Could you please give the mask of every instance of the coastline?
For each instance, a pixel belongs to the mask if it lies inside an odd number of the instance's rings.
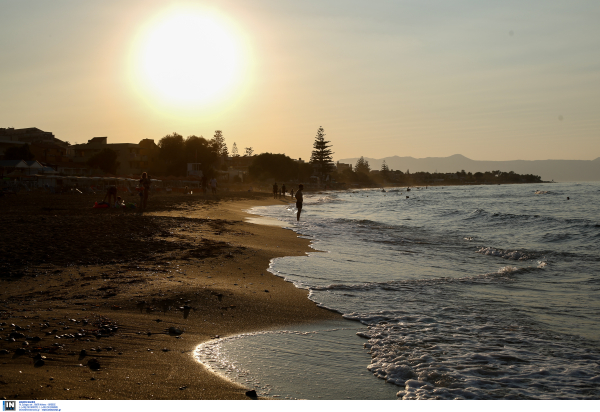
[[[249,223],[245,217],[257,217],[243,211],[253,207],[288,202],[269,198],[268,194],[232,194],[217,202],[197,196],[173,195],[157,196],[149,199],[149,212],[142,216],[115,211],[82,210],[84,217],[106,223],[98,230],[126,229],[156,225],[155,234],[136,246],[147,246],[152,255],[121,261],[113,259],[95,264],[67,264],[47,262],[27,266],[14,271],[15,276],[2,277],[2,327],[0,384],[7,399],[249,399],[245,394],[246,389],[209,371],[193,357],[196,346],[211,339],[290,325],[342,318],[339,314],[320,308],[307,298],[309,293],[266,271],[272,258],[284,256],[303,256],[309,251],[308,240],[298,238],[294,232],[277,226]],[[20,237],[56,220],[72,221],[83,198],[48,196],[35,200],[30,193],[2,202],[3,223],[16,222],[2,237],[2,247],[10,246],[12,237]],[[122,234],[103,250],[122,249],[129,239]],[[85,256],[90,248],[69,246]],[[65,207],[41,206],[65,200]],[[52,246],[57,247],[66,240],[58,236]],[[15,341],[6,341],[12,335]],[[34,204],[23,207],[29,201]]]

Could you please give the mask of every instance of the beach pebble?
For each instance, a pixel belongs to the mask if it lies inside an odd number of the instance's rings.
[[[172,335],[180,335],[184,332],[182,330],[176,327],[170,327],[168,330],[169,334]]]
[[[95,370],[101,369],[100,368],[100,364],[98,360],[94,358],[95,359],[90,359],[87,363],[87,365],[90,369]]]

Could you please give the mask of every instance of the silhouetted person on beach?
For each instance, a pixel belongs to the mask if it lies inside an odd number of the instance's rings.
[[[284,199],[286,196],[286,189],[285,184],[282,184],[281,189],[281,193]]]
[[[106,202],[108,198],[108,202],[107,202],[109,205],[113,205],[116,202],[117,198],[117,189],[116,187],[111,185],[107,190],[107,192],[104,198],[103,202]]]
[[[303,184],[300,184],[298,190],[295,195],[296,200],[297,214],[297,221],[299,221],[300,215],[302,210],[303,198],[303,194],[302,192],[303,188]]]
[[[141,178],[139,182],[141,190],[141,196],[140,213],[142,213],[145,209],[147,205],[147,201],[149,192],[150,191],[151,181],[149,177],[146,172],[142,172]]]
[[[278,195],[278,187],[277,183],[274,183],[273,185],[273,189],[274,199],[276,199]]]

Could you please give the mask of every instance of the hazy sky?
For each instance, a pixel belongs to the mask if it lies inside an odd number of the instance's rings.
[[[362,156],[378,158],[394,155],[419,157],[446,156],[459,153],[476,160],[594,159],[600,155],[600,4],[597,0],[473,1],[236,0],[214,1],[104,0],[0,0],[0,127],[37,127],[71,143],[83,143],[94,136],[108,136],[109,143],[136,142],[148,137],[157,140],[172,132],[212,137],[216,129],[222,130],[229,148],[235,141],[240,151],[251,145],[256,153],[268,151],[308,159],[318,127],[323,126],[337,158]]]

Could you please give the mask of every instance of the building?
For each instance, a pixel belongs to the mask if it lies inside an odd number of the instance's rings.
[[[336,168],[338,173],[342,173],[344,170],[348,170],[352,171],[352,164],[348,164],[340,163],[339,160],[336,164]]]
[[[67,155],[73,162],[80,163],[87,163],[88,160],[105,149],[109,149],[116,152],[119,165],[117,169],[117,175],[122,176],[139,176],[143,172],[148,170],[151,160],[158,148],[153,139],[144,139],[137,144],[133,143],[108,143],[108,137],[94,137],[84,144],[78,144],[67,147]]]
[[[30,128],[24,128],[20,129],[10,128],[0,128],[0,140],[5,141],[11,141],[31,144],[35,142],[43,142],[54,143],[67,148],[68,144],[54,137],[53,133],[43,131],[34,127]]]
[[[30,144],[30,150],[31,152],[39,162],[46,164],[55,164],[68,161],[67,154],[67,147],[51,142],[39,141],[41,142],[34,142]]]

